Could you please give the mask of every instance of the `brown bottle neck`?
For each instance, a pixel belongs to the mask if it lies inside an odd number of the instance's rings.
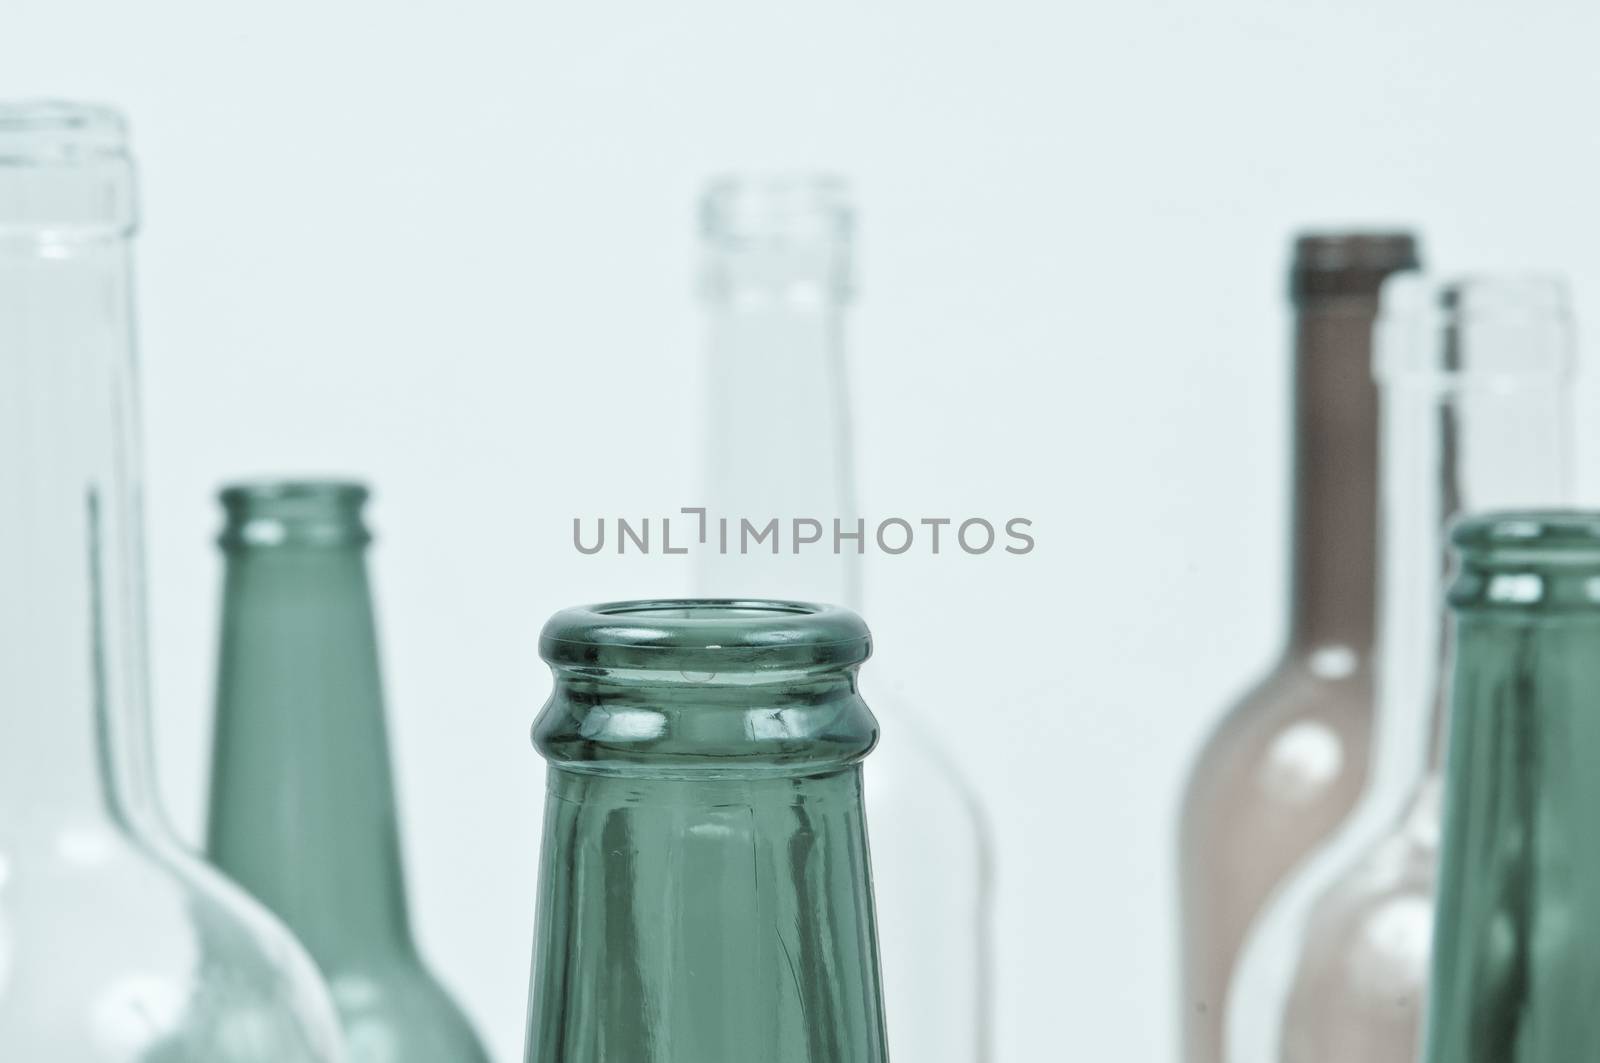
[[[1339,295],[1302,298],[1297,312],[1294,365],[1293,510],[1290,637],[1291,651],[1331,645],[1344,645],[1365,659],[1372,647],[1375,628],[1378,539],[1378,393],[1371,369],[1372,332],[1379,302],[1373,295]]]

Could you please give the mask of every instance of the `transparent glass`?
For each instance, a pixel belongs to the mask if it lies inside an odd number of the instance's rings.
[[[1382,388],[1383,458],[1383,538],[1378,727],[1370,791],[1350,823],[1282,892],[1251,938],[1230,1023],[1230,1060],[1284,1063],[1414,1063],[1419,1053],[1439,838],[1439,764],[1450,657],[1445,593],[1449,567],[1447,525],[1467,512],[1560,505],[1570,498],[1570,393],[1574,358],[1568,303],[1562,283],[1546,278],[1481,276],[1440,281],[1416,277],[1395,278],[1384,291],[1374,368]]]
[[[531,1063],[887,1063],[860,764],[878,738],[877,724],[857,691],[857,670],[871,651],[867,629],[857,616],[837,607],[773,601],[679,600],[614,604],[559,612],[541,634],[540,651],[555,673],[555,688],[534,725],[534,742],[549,764],[526,1059]]]
[[[787,539],[779,552],[697,549],[696,594],[796,598],[860,608],[862,564],[856,540],[842,538],[834,550],[834,530],[853,533],[860,518],[855,489],[844,318],[854,291],[852,272],[853,214],[846,186],[834,178],[781,177],[713,182],[701,204],[709,353],[705,504],[710,544],[720,541],[720,520],[727,519],[736,544],[740,521],[778,518]],[[893,697],[893,680],[873,679],[873,701],[886,729],[867,786],[890,1039],[896,1057],[926,1063],[970,1063],[987,1058],[989,851],[978,802],[949,757],[942,753],[919,719],[938,705],[910,706]],[[815,520],[819,543],[795,551],[787,537],[795,520]]]
[[[1564,1063],[1600,1059],[1600,845],[1593,818],[1600,805],[1600,714],[1595,711],[1595,692],[1600,689],[1600,513],[1530,512],[1499,514],[1463,522],[1452,537],[1460,553],[1460,573],[1449,592],[1456,623],[1449,745],[1444,778],[1444,825],[1424,1059],[1429,1063]]]
[[[220,540],[226,563],[208,839],[208,858],[281,918],[300,937],[327,980],[343,1024],[350,1063],[484,1063],[488,1057],[463,1014],[420,958],[410,930],[378,657],[377,634],[365,557],[371,537],[361,514],[368,491],[355,483],[290,481],[236,485],[220,495],[227,518]]]
[[[0,1059],[73,1063],[322,1063],[341,1058],[337,1026],[325,987],[294,938],[264,910],[179,846],[159,809],[149,753],[132,317],[131,242],[135,224],[132,168],[122,118],[105,109],[65,104],[0,105],[0,499],[0,836]]]
[[[1378,397],[1370,375],[1372,331],[1384,278],[1417,267],[1416,241],[1406,234],[1354,233],[1303,235],[1295,245],[1290,287],[1295,306],[1293,512],[1290,627],[1286,648],[1270,672],[1215,728],[1195,760],[1186,784],[1179,820],[1180,986],[1182,1057],[1186,1063],[1220,1063],[1228,1004],[1246,936],[1277,887],[1347,818],[1365,784],[1374,708],[1372,663],[1377,593]]]

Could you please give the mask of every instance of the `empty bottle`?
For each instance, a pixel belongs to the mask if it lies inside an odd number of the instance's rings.
[[[1356,233],[1303,235],[1295,245],[1290,287],[1297,314],[1294,359],[1293,530],[1289,636],[1273,671],[1216,727],[1190,770],[1182,806],[1179,840],[1182,1042],[1185,1063],[1221,1063],[1227,999],[1246,934],[1272,893],[1296,865],[1339,828],[1363,789],[1373,717],[1372,657],[1376,616],[1378,407],[1371,375],[1371,339],[1380,286],[1388,275],[1417,267],[1416,241],[1406,234]]]
[[[1600,513],[1547,511],[1501,514],[1464,521],[1453,534],[1461,565],[1450,596],[1455,618],[1455,655],[1444,793],[1444,831],[1427,1013],[1425,1063],[1568,1063],[1600,1059],[1600,844],[1593,821],[1600,802],[1600,718],[1595,702],[1600,686]]]
[[[715,181],[700,203],[709,352],[704,545],[695,549],[696,593],[722,596],[795,598],[860,608],[863,523],[855,494],[845,326],[853,293],[853,210],[847,188],[838,179],[793,176]],[[939,707],[904,704],[884,692],[887,684],[878,676],[872,689],[877,715],[886,722],[885,738],[874,755],[867,799],[875,832],[873,855],[891,1046],[897,1057],[928,1063],[975,1063],[987,1053],[988,853],[983,822],[974,794],[920,722]],[[745,549],[744,520],[759,529],[775,518],[782,546]],[[722,520],[728,522],[728,548],[723,550]]]
[[[857,671],[870,652],[869,632],[857,616],[840,608],[788,602],[684,600],[621,603],[559,612],[543,629],[539,650],[554,672],[554,690],[534,725],[534,743],[549,763],[526,1058],[532,1063],[886,1063],[860,763],[877,740],[877,723],[857,692]]]
[[[368,492],[359,484],[339,482],[266,482],[230,487],[220,495],[227,516],[220,540],[226,563],[208,842],[208,857],[285,921],[303,941],[328,981],[344,1028],[351,1063],[481,1063],[488,1058],[461,1011],[423,964],[410,932],[378,660],[376,631],[364,554],[370,538],[361,513]]]
[[[1532,277],[1477,276],[1440,282],[1398,277],[1385,289],[1375,362],[1383,404],[1383,586],[1378,677],[1379,722],[1370,791],[1345,834],[1307,865],[1259,923],[1242,968],[1234,1025],[1247,1037],[1255,1019],[1282,1017],[1281,1030],[1262,1029],[1255,1045],[1239,1044],[1230,1062],[1333,1063],[1414,1063],[1419,1055],[1439,840],[1440,765],[1451,658],[1445,593],[1450,565],[1447,525],[1464,514],[1492,509],[1548,507],[1569,502],[1572,333],[1564,288],[1558,281]]]
[[[182,849],[159,807],[147,715],[131,258],[135,222],[134,179],[123,119],[107,109],[69,104],[0,105],[0,693],[0,1059],[25,1063],[329,1063],[340,1058],[338,1029],[326,989],[298,943],[266,911]]]

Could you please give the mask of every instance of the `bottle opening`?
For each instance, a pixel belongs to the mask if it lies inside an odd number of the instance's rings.
[[[844,180],[829,175],[777,175],[756,177],[725,177],[712,180],[703,193],[701,204],[702,233],[709,239],[746,243],[848,241],[853,225],[853,213],[848,185]]]
[[[552,617],[540,635],[541,656],[551,664],[692,672],[710,676],[826,665],[856,665],[871,655],[870,633],[860,617],[838,606],[793,601],[728,599],[661,599],[608,603],[565,610]]]
[[[1545,511],[1518,511],[1484,514],[1463,519],[1452,530],[1452,541],[1464,553],[1475,556],[1528,556],[1534,554],[1571,557],[1575,559],[1600,559],[1600,511],[1549,510]]]
[[[1396,230],[1351,230],[1304,233],[1295,239],[1290,276],[1291,297],[1297,301],[1304,298],[1343,296],[1377,297],[1385,279],[1394,273],[1419,269],[1420,259],[1417,238],[1408,232]]]
[[[125,155],[127,148],[127,123],[119,113],[109,107],[58,101],[0,103],[0,165],[39,165],[55,163],[65,164]]]
[[[362,512],[370,493],[363,483],[345,480],[284,480],[240,483],[227,486],[218,494],[225,514],[225,525],[219,541],[224,548],[293,545],[332,545],[363,544],[371,540]]]
[[[1533,273],[1432,278],[1418,275],[1395,278],[1384,286],[1376,337],[1375,368],[1381,379],[1463,387],[1480,384],[1503,387],[1523,382],[1563,382],[1573,373],[1575,358],[1570,303],[1565,283],[1558,277]]]
[[[730,600],[705,600],[690,602],[663,601],[637,604],[625,603],[612,606],[599,606],[596,611],[604,615],[660,619],[717,621],[732,618],[780,617],[815,614],[817,607],[804,603],[750,602]]]
[[[133,169],[128,150],[126,121],[111,108],[75,103],[44,101],[0,104],[0,243],[69,243],[129,235],[136,221]]]

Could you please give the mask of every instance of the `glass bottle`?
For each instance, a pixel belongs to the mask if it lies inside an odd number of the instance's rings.
[[[270,915],[180,846],[159,809],[148,734],[130,248],[135,224],[134,175],[121,116],[103,108],[66,104],[0,105],[0,500],[0,946],[0,1059],[73,1063],[319,1063],[340,1059],[338,1030],[326,989],[299,945]]]
[[[869,631],[856,615],[837,607],[778,601],[670,600],[619,603],[559,612],[543,629],[539,650],[554,672],[555,688],[533,727],[534,743],[549,763],[526,1059],[530,1063],[887,1063],[862,791],[862,759],[877,741],[877,723],[857,692],[857,671],[870,652]]]
[[[1302,235],[1296,242],[1289,288],[1295,306],[1292,583],[1288,643],[1275,667],[1214,729],[1190,770],[1181,811],[1179,828],[1182,1048],[1185,1063],[1220,1063],[1226,1004],[1245,935],[1276,887],[1297,864],[1340,826],[1363,788],[1373,715],[1372,658],[1376,604],[1378,411],[1371,375],[1371,337],[1380,286],[1388,275],[1418,267],[1415,239],[1399,232]]]
[[[234,485],[220,494],[227,519],[220,540],[226,564],[208,840],[208,858],[274,912],[298,935],[327,979],[340,1014],[351,1063],[480,1063],[488,1058],[463,1014],[424,966],[410,933],[370,589],[364,555],[371,537],[361,514],[368,490],[356,483],[289,481]]]
[[[793,177],[713,181],[700,203],[709,355],[704,545],[694,551],[696,594],[793,598],[860,608],[862,539],[836,538],[862,529],[855,493],[844,328],[852,292],[853,213],[847,187],[838,179]],[[874,755],[867,799],[874,828],[873,864],[891,1044],[896,1057],[930,1063],[970,1063],[987,1058],[988,854],[981,814],[972,792],[920,723],[918,711],[890,696],[881,677],[873,690],[877,715],[886,721],[886,736]],[[741,519],[760,526],[776,516],[784,540],[779,551],[740,551]],[[727,553],[720,549],[722,519],[731,529]],[[795,540],[815,534],[818,542],[798,546]],[[816,521],[796,533],[795,520]]]
[[[1563,285],[1538,277],[1476,276],[1439,282],[1417,277],[1396,278],[1384,290],[1374,366],[1382,389],[1383,513],[1382,592],[1378,681],[1379,725],[1369,794],[1345,832],[1307,865],[1259,923],[1241,969],[1238,1009],[1230,1015],[1231,1059],[1307,1063],[1414,1063],[1419,1051],[1437,863],[1443,712],[1450,662],[1445,592],[1449,562],[1447,526],[1466,512],[1559,505],[1570,499],[1570,402],[1574,348]]]
[[[1595,713],[1600,665],[1600,513],[1550,511],[1500,514],[1464,521],[1453,533],[1461,568],[1449,595],[1455,618],[1455,650],[1444,796],[1443,841],[1423,1059],[1430,1063],[1569,1063],[1600,1058],[1600,849],[1593,820],[1600,801],[1600,714]]]

